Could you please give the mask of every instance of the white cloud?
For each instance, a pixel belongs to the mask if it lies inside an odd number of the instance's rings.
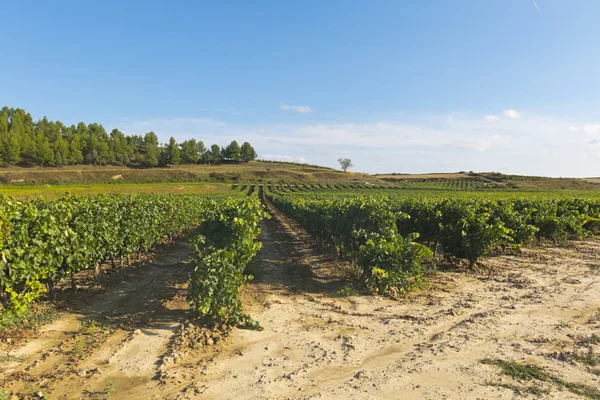
[[[583,132],[587,135],[600,135],[600,124],[588,124],[583,127]]]
[[[503,111],[503,115],[507,118],[512,119],[520,119],[520,115],[516,110],[512,109],[508,109],[508,110]]]
[[[488,115],[484,117],[486,121],[490,122],[494,122],[502,120],[501,119],[500,117],[493,115]]]
[[[585,159],[593,159],[595,160],[600,159],[600,152],[593,152],[591,153],[586,153],[582,154],[582,157]]]
[[[509,144],[511,140],[510,136],[493,135],[487,137],[477,138],[473,138],[458,140],[452,143],[455,147],[474,149],[474,150],[483,151],[487,150],[491,148]]]
[[[578,132],[579,130],[579,128],[575,126],[571,126],[567,129],[571,132]]]
[[[259,156],[260,159],[276,161],[296,162],[301,163],[308,163],[307,159],[303,157],[294,157],[287,155],[273,155],[267,154],[260,157]]]
[[[280,107],[281,110],[290,111],[296,111],[300,113],[308,113],[312,112],[312,108],[310,106],[302,105],[299,106],[295,105],[282,104]]]
[[[332,154],[342,147],[346,156],[354,160],[357,171],[371,172],[429,172],[439,170],[441,160],[454,160],[456,169],[480,171],[497,170],[510,158],[510,172],[526,174],[562,176],[588,176],[590,171],[598,168],[597,152],[600,153],[600,125],[585,124],[577,120],[560,119],[529,113],[525,119],[509,120],[498,113],[499,121],[490,124],[482,114],[462,113],[399,116],[394,112],[379,120],[360,120],[354,117],[329,121],[322,119],[318,122],[298,121],[283,123],[254,122],[239,120],[222,120],[195,118],[120,120],[113,125],[128,134],[142,134],[151,130],[156,132],[162,144],[172,135],[179,142],[192,137],[203,141],[207,148],[214,143],[223,146],[235,139],[239,142],[248,141],[257,149],[261,158],[285,161],[306,162],[306,154],[312,155],[308,162],[335,167],[337,157]],[[385,171],[378,164],[384,160]],[[577,133],[566,135],[569,130]],[[570,129],[578,127],[578,132]],[[542,142],[544,149],[539,149]]]

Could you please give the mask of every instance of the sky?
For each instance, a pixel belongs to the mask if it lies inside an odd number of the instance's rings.
[[[156,132],[160,140],[197,138],[206,144],[250,141],[263,159],[295,161],[335,167],[340,156],[353,160],[353,171],[413,173],[467,171],[497,171],[505,173],[579,177],[600,176],[600,0],[533,0],[251,1],[61,1],[47,2],[22,0],[2,3],[0,62],[0,106],[21,107],[38,119],[44,116],[68,124],[99,122],[109,131],[115,127],[127,133]]]

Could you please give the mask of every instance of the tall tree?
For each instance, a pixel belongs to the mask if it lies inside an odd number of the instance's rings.
[[[241,147],[241,159],[247,162],[254,160],[255,160],[258,155],[254,149],[250,144],[249,142],[244,142],[242,146]]]
[[[229,145],[222,149],[222,154],[223,158],[238,161],[241,159],[241,150],[238,143],[234,139]]]
[[[157,135],[153,131],[143,135],[126,135],[114,128],[109,135],[101,124],[95,123],[87,124],[83,122],[69,126],[57,121],[51,121],[46,117],[34,122],[30,114],[19,108],[10,108],[5,106],[0,111],[0,164],[5,165],[75,165],[85,163],[96,165],[133,165],[156,166],[159,162],[163,165],[175,165],[182,162],[192,164],[201,161],[217,164],[223,158],[249,161],[255,159],[257,155],[250,143],[246,142],[240,147],[235,140],[223,148],[215,144],[208,151],[202,141],[195,139],[186,140],[178,147],[173,138],[168,144],[160,147]]]
[[[219,162],[221,158],[221,153],[222,153],[221,149],[218,144],[213,144],[210,151],[208,153],[207,151],[208,157],[207,156],[208,161],[209,165],[211,161],[215,164]]]
[[[13,133],[8,133],[5,141],[1,142],[2,150],[2,160],[9,165],[15,165],[21,161],[20,152],[20,145],[17,137]]]
[[[55,160],[54,160],[56,165],[59,166],[65,165],[69,163],[69,147],[67,142],[59,135],[53,146],[54,150]]]
[[[198,149],[198,144],[195,139],[190,139],[181,143],[181,157],[182,163],[187,164],[193,164],[197,162],[200,156]]]
[[[179,165],[181,161],[180,149],[177,143],[173,137],[171,137],[169,142],[165,150],[166,156],[166,161],[167,165]]]
[[[35,147],[36,145],[36,151],[35,158],[37,162],[42,166],[54,163],[54,152],[53,152],[49,141],[47,137],[45,137],[43,133],[39,132],[36,136]]]
[[[158,138],[156,134],[152,131],[147,133],[144,137],[144,144],[143,142],[145,152],[144,165],[151,167],[154,167],[158,165]]]

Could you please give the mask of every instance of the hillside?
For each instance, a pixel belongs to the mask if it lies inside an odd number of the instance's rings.
[[[454,173],[405,174],[394,173],[388,174],[379,174],[373,175],[386,182],[413,187],[416,185],[425,186],[457,186],[462,181],[466,187],[475,188],[521,189],[545,190],[551,189],[582,190],[596,190],[600,189],[600,179],[596,178],[588,178],[584,179],[576,178],[555,178],[534,176],[516,175],[508,175],[495,172],[461,172]]]
[[[369,184],[417,189],[520,189],[543,190],[600,190],[600,178],[579,179],[575,178],[554,178],[533,176],[509,175],[492,172],[469,172],[414,174],[371,174],[341,171],[315,165],[265,161],[253,161],[248,163],[226,163],[214,165],[201,164],[195,165],[191,164],[160,168],[134,168],[118,166],[92,166],[86,165],[58,167],[10,167],[0,169],[0,185],[6,188],[0,192],[13,193],[16,188],[24,186],[53,186],[123,184],[222,183],[230,184],[243,183],[312,183],[341,184],[346,183]]]
[[[194,165],[182,165],[164,168],[134,168],[114,166],[77,166],[32,168],[13,167],[0,169],[0,183],[6,185],[68,185],[122,183],[153,183],[186,182],[239,183],[249,182],[257,183],[318,182],[334,183],[353,182],[370,183],[381,182],[377,177],[367,174],[337,171],[329,168],[302,164],[256,161],[246,163],[208,165],[204,164]]]

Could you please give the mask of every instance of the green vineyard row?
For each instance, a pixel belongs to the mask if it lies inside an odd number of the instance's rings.
[[[65,197],[49,202],[39,200],[19,201],[5,196],[0,198],[0,297],[4,310],[22,311],[60,280],[71,276],[81,270],[91,268],[110,260],[129,258],[130,254],[147,252],[156,244],[177,235],[197,229],[192,236],[198,258],[188,297],[197,317],[206,317],[215,322],[236,323],[242,320],[237,301],[237,285],[244,283],[240,275],[248,261],[261,246],[254,240],[259,233],[258,222],[265,216],[262,206],[256,197],[237,198],[228,196],[208,198],[202,195],[102,195],[87,197]],[[233,278],[225,282],[221,275]]]
[[[335,247],[340,256],[351,259],[362,272],[362,281],[377,291],[395,290],[403,292],[419,282],[421,275],[420,261],[432,251],[440,251],[448,261],[457,262],[466,259],[471,267],[483,256],[491,251],[523,246],[535,240],[550,240],[556,243],[567,239],[600,232],[600,200],[593,198],[580,198],[569,196],[553,198],[549,194],[525,193],[518,194],[492,193],[466,193],[450,196],[446,193],[420,191],[418,195],[399,194],[395,191],[378,191],[351,190],[332,193],[268,193],[268,199],[280,210],[295,220],[316,238]]]

